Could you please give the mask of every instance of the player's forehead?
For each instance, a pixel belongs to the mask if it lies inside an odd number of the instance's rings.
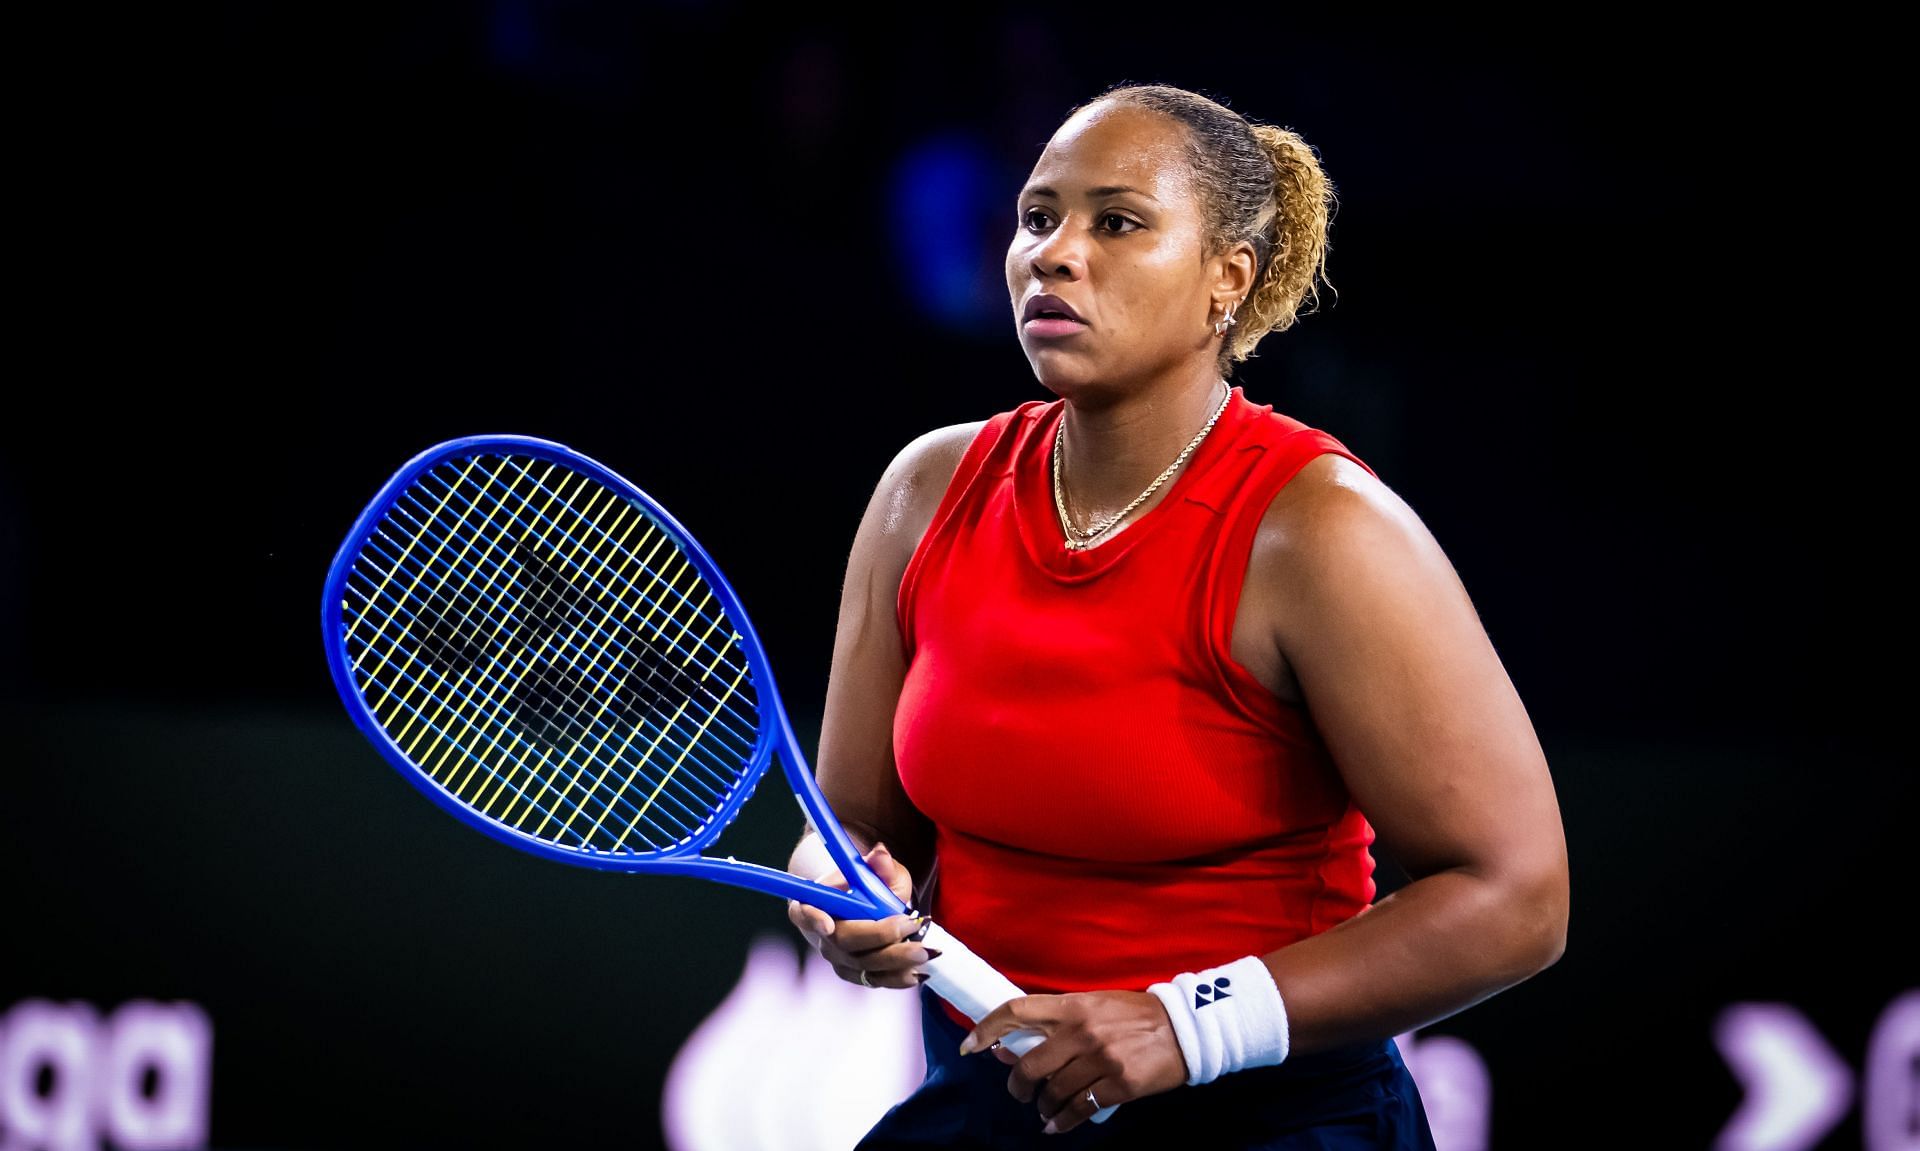
[[[1152,110],[1129,105],[1095,104],[1076,112],[1056,132],[1043,151],[1023,189],[1023,194],[1084,198],[1113,188],[1131,188],[1168,206],[1187,197],[1189,186],[1185,132],[1176,120]]]

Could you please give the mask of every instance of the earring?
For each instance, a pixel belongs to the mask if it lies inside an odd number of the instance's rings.
[[[1214,325],[1214,330],[1216,335],[1224,336],[1227,329],[1236,323],[1231,306],[1224,317]]]

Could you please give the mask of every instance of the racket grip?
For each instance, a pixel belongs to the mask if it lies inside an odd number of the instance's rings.
[[[926,986],[977,1023],[997,1007],[1024,994],[1022,990],[939,925],[930,921],[919,941],[942,954],[921,967],[929,976]],[[1042,1033],[1017,1029],[1001,1037],[1000,1045],[1023,1056],[1046,1038]],[[1100,1109],[1090,1117],[1096,1122],[1103,1122],[1117,1109],[1116,1105]]]

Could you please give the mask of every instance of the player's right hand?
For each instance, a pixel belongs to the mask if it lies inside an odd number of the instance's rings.
[[[926,979],[920,967],[941,954],[906,938],[921,929],[921,920],[902,914],[876,920],[834,918],[824,911],[790,899],[789,918],[810,945],[815,948],[843,980],[875,988],[915,988]],[[863,858],[869,868],[904,902],[912,905],[913,881],[909,870],[890,855],[883,844],[877,844]],[[836,867],[813,879],[821,884],[850,891],[850,884]]]

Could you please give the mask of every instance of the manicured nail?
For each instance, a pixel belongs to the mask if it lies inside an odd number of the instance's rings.
[[[930,979],[930,975],[926,973],[916,973],[916,979],[921,984],[925,984]]]
[[[929,962],[940,957],[943,953],[941,950],[933,948],[924,948],[926,955],[924,962]]]
[[[1057,1134],[1058,1130],[1053,1119],[1049,1119],[1043,1129],[1043,1133],[1048,1135]]]
[[[975,1049],[975,1034],[969,1033],[962,1042],[959,1048],[959,1053],[963,1056],[972,1054]]]

